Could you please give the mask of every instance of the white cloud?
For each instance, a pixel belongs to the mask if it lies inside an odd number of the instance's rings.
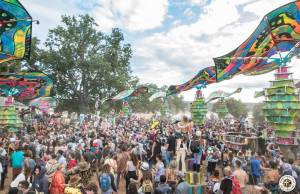
[[[167,17],[168,7],[168,0],[151,0],[153,1],[145,0],[101,0],[96,8],[93,12],[100,29],[106,31],[110,31],[112,27],[119,27],[125,29],[129,31],[142,31],[156,28],[161,26]]]

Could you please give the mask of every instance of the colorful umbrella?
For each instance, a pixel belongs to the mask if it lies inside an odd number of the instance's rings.
[[[18,0],[0,0],[0,9],[1,7],[0,16],[0,34],[1,38],[0,47],[0,63],[16,59],[29,58],[30,53],[31,41],[32,22],[32,18],[26,10],[21,4]]]

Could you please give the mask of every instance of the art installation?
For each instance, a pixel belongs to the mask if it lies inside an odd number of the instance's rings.
[[[21,73],[0,75],[0,94],[6,96],[11,96],[15,97],[18,101],[22,101],[31,100],[40,97],[49,97],[51,94],[53,87],[53,82],[49,77],[42,73],[38,72],[19,72]]]
[[[225,102],[225,99],[228,98],[233,95],[242,91],[242,88],[239,88],[234,91],[230,93],[225,92],[221,90],[216,91],[210,94],[210,95],[205,103],[208,103],[215,100],[219,99],[217,103],[216,101],[216,113],[217,113],[219,118],[221,119],[225,118],[225,117],[229,112]]]
[[[169,113],[169,105],[167,99],[165,99],[162,105],[160,111],[162,119],[163,118],[164,118],[168,117]]]
[[[197,90],[195,101],[192,103],[191,108],[192,122],[193,120],[194,125],[199,126],[203,125],[205,121],[206,115],[208,111],[201,89]]]
[[[197,86],[200,87],[204,87],[208,84],[214,83],[216,82],[215,75],[216,75],[214,66],[210,66],[212,67],[207,67],[199,71],[197,75],[187,82],[183,84],[179,85],[173,85],[169,87],[166,93],[167,93],[166,95],[168,96],[176,94],[179,94],[180,92],[187,91]]]
[[[265,105],[263,109],[265,115],[267,119],[272,125],[275,129],[275,134],[277,138],[277,143],[282,144],[297,144],[293,137],[295,136],[294,132],[295,132],[297,128],[297,124],[300,120],[300,105],[299,94],[294,84],[294,80],[289,77],[293,74],[288,71],[288,67],[280,67],[275,75],[275,80],[271,82],[271,87],[265,90],[266,98]]]
[[[0,125],[1,130],[3,130],[9,132],[16,132],[23,126],[23,122],[21,120],[18,116],[16,109],[16,108],[12,103],[5,106],[0,106]]]
[[[47,113],[48,111],[49,113],[49,110],[53,109],[57,106],[57,102],[55,98],[51,97],[41,97],[36,99],[35,99],[31,101],[30,100],[29,106],[38,108],[39,109],[43,112]]]
[[[257,28],[248,39],[235,50],[221,57],[214,58],[216,68],[217,80],[219,82],[226,79],[229,79],[238,74],[253,75],[261,74],[272,71],[280,66],[283,61],[273,60],[269,58],[280,52],[289,52],[300,40],[300,2],[293,2],[276,9],[265,16]]]
[[[32,19],[28,12],[26,10],[21,4],[18,0],[0,0],[1,13],[0,16],[0,34],[1,38],[0,45],[0,63],[16,59],[29,58],[31,43]]]
[[[166,93],[164,92],[160,92],[162,91],[158,92],[157,92],[152,95],[149,97],[149,101],[151,102],[156,99],[161,98],[165,98],[166,97]]]
[[[144,86],[140,86],[135,89],[131,89],[125,90],[116,95],[115,97],[111,98],[111,100],[115,102],[115,101],[122,100],[126,98],[135,97],[137,97],[143,94],[148,93],[148,88]]]

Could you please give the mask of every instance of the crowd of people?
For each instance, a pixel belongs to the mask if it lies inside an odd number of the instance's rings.
[[[61,123],[50,119],[46,122],[37,121],[33,124],[34,128],[26,126],[17,133],[3,133],[0,138],[0,169],[1,191],[6,184],[10,186],[6,189],[9,194],[25,193],[64,194],[94,194],[99,193],[108,194],[125,192],[127,194],[186,194],[191,193],[191,180],[187,178],[190,173],[199,175],[199,180],[194,180],[194,186],[200,185],[202,193],[212,194],[219,193],[227,194],[268,193],[279,193],[279,180],[282,175],[290,175],[294,177],[297,183],[294,193],[298,193],[300,189],[300,169],[294,160],[284,158],[279,147],[271,142],[266,145],[266,151],[252,152],[247,148],[239,150],[231,150],[221,138],[221,130],[213,130],[212,126],[220,128],[228,128],[228,123],[221,123],[215,124],[211,120],[202,126],[195,126],[185,117],[180,121],[174,122],[157,118],[145,119],[134,116],[126,118],[102,118],[91,115],[80,117],[78,122]],[[242,126],[234,124],[230,127],[235,129]]]

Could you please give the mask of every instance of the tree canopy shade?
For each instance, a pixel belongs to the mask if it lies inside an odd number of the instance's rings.
[[[122,32],[118,29],[112,29],[111,34],[107,35],[97,30],[97,25],[92,17],[88,15],[81,15],[77,17],[73,16],[62,16],[62,21],[63,25],[50,30],[47,39],[45,43],[46,49],[41,52],[41,69],[54,79],[56,87],[57,97],[60,103],[59,106],[64,109],[73,107],[73,111],[87,112],[94,108],[95,103],[97,99],[102,99],[115,94],[124,88],[128,87],[131,80],[130,60],[132,53],[130,44],[123,44],[124,39]]]

